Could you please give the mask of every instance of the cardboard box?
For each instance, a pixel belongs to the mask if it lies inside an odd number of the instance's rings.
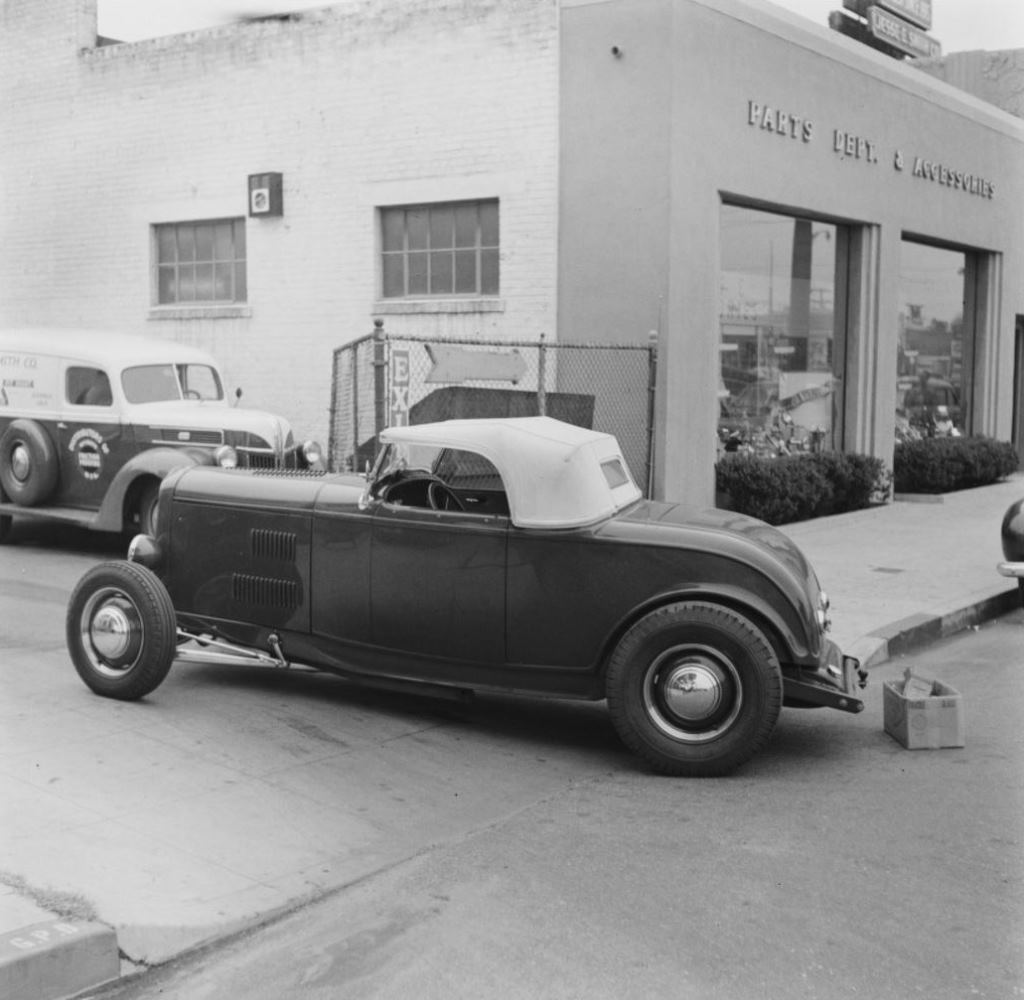
[[[903,680],[888,681],[883,684],[883,711],[885,731],[908,749],[935,749],[949,747],[961,747],[965,746],[962,697],[955,689],[939,681],[927,682],[930,687],[921,685],[922,679],[908,673]]]

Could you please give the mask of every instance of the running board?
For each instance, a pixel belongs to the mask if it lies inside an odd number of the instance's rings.
[[[297,669],[329,673],[342,678],[359,687],[404,693],[455,702],[464,705],[471,704],[475,696],[471,689],[429,682],[364,674],[332,666],[312,666],[305,664],[293,664],[284,656],[279,636],[274,632],[267,638],[274,655],[253,648],[240,646],[204,635],[191,633],[179,627],[177,633],[179,644],[186,643],[194,644],[187,647],[179,646],[174,660],[179,662],[209,665],[253,665],[287,669]]]
[[[98,518],[97,511],[66,507],[54,506],[24,506],[8,502],[0,502],[0,515],[39,520],[56,521],[88,528],[95,528]]]

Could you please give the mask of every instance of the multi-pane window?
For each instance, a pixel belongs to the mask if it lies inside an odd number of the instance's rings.
[[[227,303],[244,302],[247,298],[245,223],[241,218],[155,225],[157,284],[157,300],[159,304],[205,303]]]
[[[499,291],[499,213],[497,200],[487,200],[412,206],[381,208],[382,244],[382,292],[384,298],[467,295],[497,295]]]

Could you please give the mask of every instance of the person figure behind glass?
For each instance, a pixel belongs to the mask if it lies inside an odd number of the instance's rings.
[[[931,373],[927,370],[922,370],[918,375],[918,383],[908,390],[904,403],[904,407],[911,424],[920,427],[924,427],[931,436],[933,432],[933,416],[939,401],[936,393],[930,386]]]
[[[918,375],[918,383],[908,390],[904,404],[907,410],[922,408],[929,410],[937,404],[937,398],[935,393],[930,387],[931,373],[927,370],[922,370]]]

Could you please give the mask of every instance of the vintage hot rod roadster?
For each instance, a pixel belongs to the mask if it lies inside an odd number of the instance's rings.
[[[696,776],[725,774],[759,751],[773,731],[782,704],[859,712],[866,675],[827,638],[829,603],[804,556],[783,533],[736,513],[644,500],[613,437],[543,417],[454,421],[384,430],[377,462],[367,477],[197,467],[172,472],[161,485],[153,534],[135,537],[126,561],[98,564],[83,577],[72,594],[66,619],[67,641],[76,669],[90,689],[109,698],[138,699],[158,688],[174,660],[238,659],[285,668],[292,662],[387,686],[427,685],[448,691],[486,690],[606,700],[619,737],[657,772]]]

